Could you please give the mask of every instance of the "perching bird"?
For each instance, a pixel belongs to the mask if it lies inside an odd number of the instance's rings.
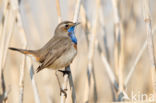
[[[62,22],[56,27],[54,36],[51,40],[40,49],[36,50],[29,50],[14,48],[11,47],[8,49],[12,50],[17,51],[21,53],[31,55],[35,57],[37,59],[35,60],[41,63],[41,65],[37,68],[37,72],[38,72],[45,68],[49,68],[54,70],[58,70],[64,67],[65,67],[69,66],[72,62],[77,53],[77,39],[74,32],[75,26],[76,26],[80,23],[74,23],[70,21],[65,21],[63,22]]]

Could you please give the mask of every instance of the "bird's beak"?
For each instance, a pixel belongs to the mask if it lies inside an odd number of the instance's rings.
[[[74,22],[74,26],[76,26],[80,24],[80,22],[76,22],[75,24]]]
[[[73,23],[75,24],[69,28],[68,31],[69,32],[73,32],[75,28],[75,26],[79,25],[81,23],[79,22],[75,22],[77,23]]]

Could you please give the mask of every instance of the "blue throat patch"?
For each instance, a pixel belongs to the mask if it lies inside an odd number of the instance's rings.
[[[74,28],[75,30],[75,26],[73,26],[68,29],[69,35],[73,43],[77,44],[77,39],[75,35]]]

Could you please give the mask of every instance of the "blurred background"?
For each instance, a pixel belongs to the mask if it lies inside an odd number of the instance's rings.
[[[77,103],[98,103],[106,103],[118,101],[124,90],[125,95],[123,99],[127,101],[132,101],[132,92],[137,95],[145,94],[149,97],[153,92],[151,63],[147,47],[143,52],[135,67],[134,64],[136,59],[147,38],[146,26],[144,20],[144,9],[142,0],[117,0],[117,8],[119,16],[119,24],[120,28],[119,44],[122,42],[119,48],[119,54],[121,50],[122,57],[121,63],[122,67],[120,69],[116,67],[115,55],[115,46],[117,43],[115,40],[115,31],[118,26],[115,23],[115,17],[113,4],[113,0],[82,0],[78,20],[82,23],[75,30],[78,41],[78,53],[71,66],[71,70],[76,91]],[[1,88],[1,96],[3,96],[4,92],[7,92],[6,103],[18,103],[19,101],[20,86],[19,85],[22,65],[24,59],[24,55],[7,49],[8,47],[25,48],[34,50],[40,48],[52,38],[55,29],[58,24],[58,17],[56,4],[56,0],[19,0],[19,4],[17,0],[0,0],[0,42],[1,84],[5,84],[0,86]],[[60,90],[54,70],[45,69],[34,75],[34,77],[39,97],[41,103],[60,103]],[[23,103],[35,103],[34,93],[30,76],[29,67],[26,59],[24,68],[24,80]],[[76,4],[76,0],[60,0],[61,16],[62,20],[73,20]],[[150,3],[152,30],[153,35],[156,34],[156,0],[150,0]],[[112,83],[111,78],[106,68],[106,64],[103,62],[101,53],[103,53],[106,60],[109,65],[111,70],[115,77],[117,84],[121,83],[123,86],[119,85],[119,90],[116,90],[115,84]],[[124,86],[124,83],[133,66],[135,69],[131,76],[126,86]],[[35,71],[39,64],[32,60],[32,63]],[[68,94],[66,103],[72,103],[70,94]],[[88,73],[91,73],[91,82],[89,87],[88,78]],[[62,84],[63,82],[63,77],[61,73],[58,74]],[[88,57],[90,52],[94,53],[91,59]],[[153,37],[154,45],[156,44],[156,36]],[[91,62],[92,68],[90,71],[88,66]],[[4,83],[2,83],[2,79],[4,76]],[[94,38],[93,43],[90,38]],[[25,58],[30,60],[30,56]],[[149,101],[144,97],[144,101]],[[92,47],[89,45],[95,45]]]

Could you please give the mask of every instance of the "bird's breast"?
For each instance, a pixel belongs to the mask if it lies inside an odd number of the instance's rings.
[[[76,45],[73,43],[71,47],[62,54],[62,56],[57,59],[49,68],[58,69],[64,68],[65,67],[71,64],[77,53],[77,45]]]
[[[76,51],[77,49],[77,44],[74,43],[73,45],[75,49]]]

